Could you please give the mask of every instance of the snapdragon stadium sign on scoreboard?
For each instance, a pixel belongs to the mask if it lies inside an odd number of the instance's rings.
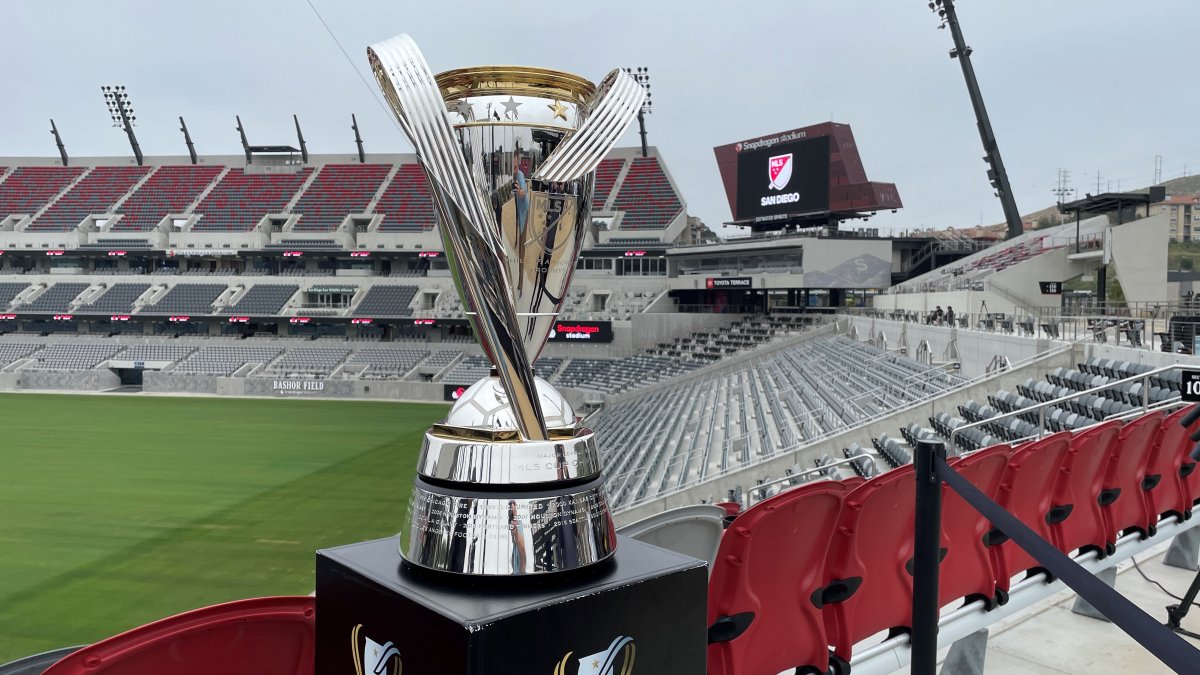
[[[610,343],[614,340],[611,322],[605,321],[580,321],[560,320],[555,322],[549,335],[549,342],[569,342]]]

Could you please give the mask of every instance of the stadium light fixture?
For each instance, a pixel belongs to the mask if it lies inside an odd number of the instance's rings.
[[[958,60],[964,77],[977,122],[977,126],[985,152],[984,160],[989,166],[987,176],[1001,202],[1007,226],[1007,239],[1023,234],[1024,229],[1011,187],[971,61],[972,49],[966,44],[954,6],[954,0],[931,0],[927,5],[939,19],[939,30],[949,27],[955,47],[950,53],[950,58]]]
[[[648,67],[639,67],[634,68],[624,67],[625,72],[631,76],[643,88],[645,93],[642,105],[638,112],[639,130],[642,148],[642,156],[647,158],[648,154],[647,136],[644,117],[652,112],[652,94]]]
[[[125,86],[100,86],[114,127],[119,128],[125,131],[139,166],[143,165],[143,155],[133,130],[136,117]]]

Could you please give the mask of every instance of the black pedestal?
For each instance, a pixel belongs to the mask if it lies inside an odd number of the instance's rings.
[[[553,576],[498,579],[432,576],[401,564],[397,537],[317,551],[316,675],[398,675],[402,663],[404,675],[702,675],[705,671],[707,573],[703,562],[623,537],[612,562],[565,580]]]

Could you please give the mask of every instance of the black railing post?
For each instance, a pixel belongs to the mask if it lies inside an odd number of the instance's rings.
[[[942,482],[937,475],[935,461],[946,459],[946,446],[941,441],[919,440],[915,448],[914,463],[916,484],[915,505],[913,576],[913,607],[910,668],[912,675],[936,675],[939,608],[939,575],[942,504]]]

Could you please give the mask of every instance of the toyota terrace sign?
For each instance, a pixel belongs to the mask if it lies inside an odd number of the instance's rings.
[[[752,287],[752,277],[711,277],[706,279],[706,289],[748,289]]]
[[[574,342],[611,343],[613,339],[613,333],[610,321],[572,321],[562,320],[555,322],[549,335],[549,342]]]

